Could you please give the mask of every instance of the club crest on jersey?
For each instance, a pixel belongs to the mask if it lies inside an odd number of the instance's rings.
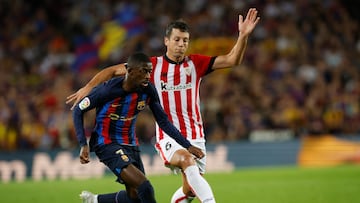
[[[139,103],[138,101],[137,108],[139,110],[143,110],[145,107],[146,106],[145,101],[140,101]]]
[[[187,67],[185,68],[184,69],[184,70],[186,74],[187,75],[189,75],[187,76],[191,75],[191,67]]]
[[[129,160],[128,156],[124,154],[123,150],[121,149],[118,150],[114,153],[122,155],[120,156],[123,161],[128,162]]]
[[[130,161],[129,160],[128,156],[126,155],[121,155],[122,160],[126,162]]]
[[[81,110],[83,110],[89,107],[90,105],[90,101],[88,97],[86,97],[78,104],[80,105],[78,105]]]

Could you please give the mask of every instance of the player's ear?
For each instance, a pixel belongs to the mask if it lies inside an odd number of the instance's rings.
[[[124,65],[128,73],[130,73],[131,72],[133,68],[129,67],[128,63],[124,63]]]
[[[166,47],[168,44],[169,38],[165,36],[164,39],[164,43]]]

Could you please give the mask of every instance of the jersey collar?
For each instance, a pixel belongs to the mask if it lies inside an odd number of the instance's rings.
[[[166,53],[164,56],[165,60],[172,64],[182,64],[185,60],[186,57],[183,57],[185,58],[181,61],[180,62],[176,62],[167,57]]]

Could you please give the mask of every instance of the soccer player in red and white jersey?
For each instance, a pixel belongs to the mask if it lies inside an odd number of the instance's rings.
[[[208,56],[197,54],[184,55],[188,48],[190,37],[188,25],[182,21],[176,21],[169,24],[165,32],[164,42],[167,49],[165,55],[151,58],[153,65],[153,69],[151,80],[154,84],[160,97],[160,101],[165,111],[168,115],[171,121],[192,144],[202,149],[206,155],[204,130],[200,110],[199,88],[202,77],[217,69],[232,67],[241,63],[247,44],[248,37],[254,29],[259,21],[258,12],[255,8],[250,8],[245,18],[239,14],[238,28],[239,32],[237,41],[228,54],[216,56]],[[193,155],[177,143],[165,133],[157,126],[156,129],[156,148],[164,161],[165,165],[175,170],[180,169],[183,176],[183,185],[172,195],[171,203],[183,203],[190,202],[196,196],[202,202],[213,203],[215,199],[211,188],[206,180],[202,176],[205,172],[206,156],[201,159],[195,159]],[[124,75],[126,71],[124,64],[118,64],[104,69],[95,75],[93,79],[82,88],[68,97],[66,103],[75,102],[74,104],[78,103],[94,86],[115,76],[120,75]]]

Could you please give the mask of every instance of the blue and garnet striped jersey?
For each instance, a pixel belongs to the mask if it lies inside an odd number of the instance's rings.
[[[160,104],[158,95],[152,83],[145,87],[141,87],[133,92],[127,92],[121,88],[124,80],[123,76],[122,77],[114,78],[96,87],[84,98],[76,105],[73,111],[73,118],[76,135],[80,145],[83,146],[87,144],[83,121],[84,113],[92,109],[96,108],[96,114],[95,125],[91,139],[91,148],[100,145],[115,143],[126,145],[135,146],[139,145],[138,139],[135,132],[136,121],[138,113],[140,112],[148,105],[153,113],[154,117],[160,128],[170,135],[180,144],[186,148],[192,146],[170,122],[166,114]]]

